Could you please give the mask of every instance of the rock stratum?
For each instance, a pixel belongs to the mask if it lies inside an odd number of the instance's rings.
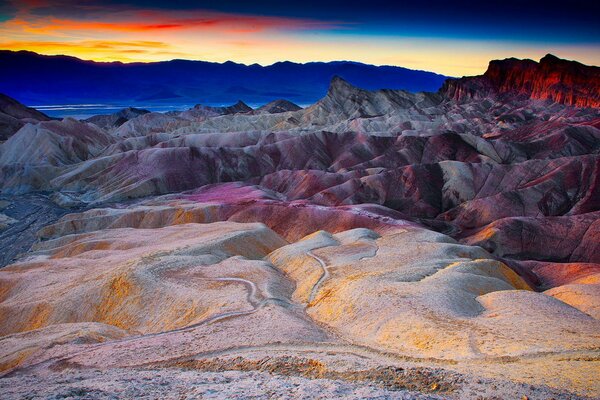
[[[29,121],[0,145],[0,245],[6,250],[0,275],[0,386],[2,397],[182,398],[186,396],[273,397],[422,398],[594,398],[600,396],[600,112],[597,101],[597,69],[547,56],[538,63],[513,59],[492,62],[484,76],[448,81],[439,92],[366,91],[335,76],[324,98],[305,109],[281,99],[254,110],[241,101],[229,107],[196,106],[189,110],[164,114],[132,110],[87,120]]]

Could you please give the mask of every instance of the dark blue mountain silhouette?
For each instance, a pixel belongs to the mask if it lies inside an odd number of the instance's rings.
[[[357,86],[368,89],[386,88],[413,91],[437,91],[447,77],[433,73],[391,66],[377,66],[345,61],[323,63],[317,62],[302,64],[287,62],[281,62],[268,66],[238,64],[233,62],[215,63],[200,61],[178,60],[148,63],[93,62],[67,56],[47,56],[25,51],[17,52],[2,50],[0,54],[0,91],[26,104],[126,103],[132,105],[139,103],[232,103],[242,98],[246,103],[265,103],[280,98],[285,98],[299,104],[311,103],[324,96],[331,78],[338,75]]]

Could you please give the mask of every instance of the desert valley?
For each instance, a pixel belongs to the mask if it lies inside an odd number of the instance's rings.
[[[133,108],[84,120],[51,118],[4,95],[0,99],[0,256],[0,398],[93,398],[292,397],[472,399],[563,399],[600,398],[600,69],[548,55],[538,61],[511,59],[492,61],[484,75],[446,80],[438,91],[364,90],[336,75],[322,98],[304,109],[284,98],[254,109],[242,102],[226,107],[200,106],[161,114]]]

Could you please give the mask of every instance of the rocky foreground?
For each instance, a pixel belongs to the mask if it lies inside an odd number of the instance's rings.
[[[8,139],[0,146],[1,232],[5,267],[0,270],[0,388],[1,398],[181,398],[189,397],[492,398],[567,399],[600,397],[600,111],[597,106],[600,69],[545,56],[541,63],[513,60],[492,62],[485,76],[448,81],[438,93],[361,90],[335,77],[325,98],[304,110],[284,100],[253,110],[242,102],[230,107],[197,106],[187,111],[162,114],[130,109],[116,115],[87,120],[36,121],[24,120],[2,132]]]

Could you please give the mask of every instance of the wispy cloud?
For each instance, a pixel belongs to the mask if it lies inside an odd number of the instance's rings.
[[[317,30],[340,29],[349,24],[339,21],[325,21],[297,18],[266,16],[226,13],[200,9],[184,11],[178,10],[160,10],[149,8],[134,8],[117,5],[105,6],[84,0],[81,4],[69,4],[65,1],[29,0],[12,4],[18,10],[12,19],[4,23],[15,29],[21,29],[27,32],[48,35],[64,35],[68,33],[119,32],[146,32],[172,30],[200,31],[204,30],[227,33],[255,33],[273,31]]]

